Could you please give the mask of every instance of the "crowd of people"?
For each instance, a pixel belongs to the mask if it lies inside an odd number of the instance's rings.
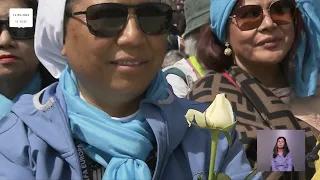
[[[0,144],[0,179],[131,179],[207,179],[209,173],[211,136],[209,130],[187,125],[185,115],[189,108],[203,112],[213,101],[218,94],[224,93],[231,103],[237,123],[230,131],[232,143],[229,147],[228,138],[220,134],[215,163],[215,171],[227,174],[231,179],[243,180],[257,168],[257,130],[276,130],[285,129],[305,131],[305,151],[314,153],[320,131],[320,81],[318,77],[320,53],[320,0],[164,0],[155,2],[150,0],[102,0],[1,0],[0,5]],[[316,166],[318,158],[306,158],[306,168],[304,172],[282,171],[258,172],[252,179],[285,179],[289,178],[310,179],[320,176]],[[35,28],[15,28],[9,26],[9,8],[33,8]]]

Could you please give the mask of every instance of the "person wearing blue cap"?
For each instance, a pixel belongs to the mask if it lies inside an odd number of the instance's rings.
[[[196,81],[193,88],[187,97],[192,100],[203,102],[211,102],[219,92],[226,93],[227,97],[233,104],[238,121],[236,128],[240,135],[240,140],[245,146],[249,161],[255,166],[257,160],[256,155],[256,129],[306,129],[306,152],[311,151],[315,144],[319,131],[310,125],[296,118],[287,106],[295,95],[303,97],[314,95],[317,77],[317,62],[319,55],[319,15],[320,1],[314,0],[300,0],[296,2],[292,0],[211,0],[210,15],[210,20],[206,27],[202,28],[197,45],[197,55],[199,60],[209,69],[216,72]],[[307,166],[305,178],[301,173],[302,178],[311,179],[315,168]],[[279,174],[263,172],[264,178],[277,179]]]

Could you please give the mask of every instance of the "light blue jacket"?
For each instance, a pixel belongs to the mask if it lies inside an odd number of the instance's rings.
[[[65,100],[59,85],[55,83],[35,95],[24,95],[13,107],[11,113],[6,117],[0,121],[0,179],[21,180],[23,179],[28,180],[36,179],[43,180],[71,180],[78,180],[83,179],[78,155],[73,140],[69,126],[69,121],[66,115],[66,108]],[[206,179],[208,175],[210,156],[210,150],[211,136],[209,131],[197,128],[193,126],[189,128],[184,116],[188,109],[192,108],[204,111],[208,105],[177,98],[169,89],[170,95],[165,101],[152,102],[144,100],[140,105],[140,110],[146,118],[150,125],[155,135],[157,143],[157,159],[155,171],[153,179],[175,179],[180,180],[197,179],[200,175]],[[243,145],[238,140],[236,132],[232,129],[232,146],[228,147],[228,142],[224,135],[220,133],[215,165],[215,170],[219,172],[223,172],[227,174],[234,180],[243,180],[252,171],[243,149]],[[260,173],[253,179],[262,179]]]

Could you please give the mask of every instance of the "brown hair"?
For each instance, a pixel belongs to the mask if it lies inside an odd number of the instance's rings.
[[[218,72],[223,72],[229,69],[234,63],[232,56],[228,56],[224,55],[224,50],[226,47],[221,43],[217,37],[212,31],[210,27],[210,23],[206,23],[201,30],[197,42],[196,46],[197,50],[197,56],[200,61],[209,69]],[[297,7],[294,21],[295,25],[295,39],[292,46],[290,50],[284,59],[281,63],[282,70],[284,75],[289,79],[287,80],[293,80],[294,74],[294,57],[297,49],[299,45],[302,32],[308,32],[305,26],[302,18],[301,13]],[[308,38],[307,35],[307,44],[309,44]],[[307,52],[306,56],[309,54]],[[295,4],[294,0],[290,0],[293,1]],[[308,35],[308,33],[305,34]]]
[[[278,148],[277,144],[279,139],[283,139],[285,143],[283,150],[283,154],[285,158],[289,153],[291,151],[289,150],[287,142],[285,137],[278,137],[275,145],[273,151],[273,158],[276,158],[278,154]]]
[[[226,56],[224,53],[225,46],[219,41],[217,37],[212,31],[210,27],[210,23],[206,23],[200,30],[200,31],[196,45],[197,51],[197,58],[204,64],[207,69],[213,70],[217,72],[223,72],[230,68],[233,64],[233,58],[230,56]]]

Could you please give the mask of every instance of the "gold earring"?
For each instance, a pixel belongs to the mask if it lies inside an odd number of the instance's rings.
[[[226,49],[225,47],[224,53],[226,56],[230,56],[232,54],[232,50],[229,46],[231,45],[227,42],[225,43]]]

